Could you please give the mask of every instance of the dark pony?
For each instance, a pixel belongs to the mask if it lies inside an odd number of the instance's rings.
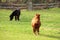
[[[10,16],[10,21],[13,20],[14,16],[16,18],[14,19],[19,21],[20,13],[21,15],[20,9],[15,9],[17,10],[14,10]]]

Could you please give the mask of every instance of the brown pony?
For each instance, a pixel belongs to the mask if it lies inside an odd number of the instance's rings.
[[[33,17],[31,24],[32,22],[33,32],[34,34],[38,34],[39,36],[39,29],[41,25],[40,18],[40,14],[36,14],[34,18]]]

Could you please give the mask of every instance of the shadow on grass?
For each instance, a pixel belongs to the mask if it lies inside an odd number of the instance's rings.
[[[57,33],[60,34],[60,32]]]
[[[44,36],[52,38],[55,38],[60,39],[60,37],[58,36],[47,35],[45,34],[40,34],[40,36]]]

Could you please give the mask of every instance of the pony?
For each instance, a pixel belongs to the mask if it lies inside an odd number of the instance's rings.
[[[40,14],[36,14],[34,18],[32,20],[31,24],[33,29],[33,33],[36,35],[37,33],[39,36],[39,29],[41,25],[40,16]]]
[[[21,15],[20,9],[17,9],[13,11],[10,16],[10,21],[12,21],[15,16],[15,21],[18,20],[19,22],[20,13]]]

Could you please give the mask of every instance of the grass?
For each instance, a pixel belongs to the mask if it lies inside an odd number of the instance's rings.
[[[16,20],[10,21],[9,20],[9,15],[11,14],[12,10],[0,9],[0,40],[60,40],[60,8],[53,8],[49,9],[39,10],[29,11],[25,10],[21,10],[21,17],[20,21],[14,21]],[[41,15],[41,22],[42,24],[40,30],[40,35],[39,36],[35,36],[32,31],[31,22],[32,17],[33,18],[36,13],[40,13]]]

